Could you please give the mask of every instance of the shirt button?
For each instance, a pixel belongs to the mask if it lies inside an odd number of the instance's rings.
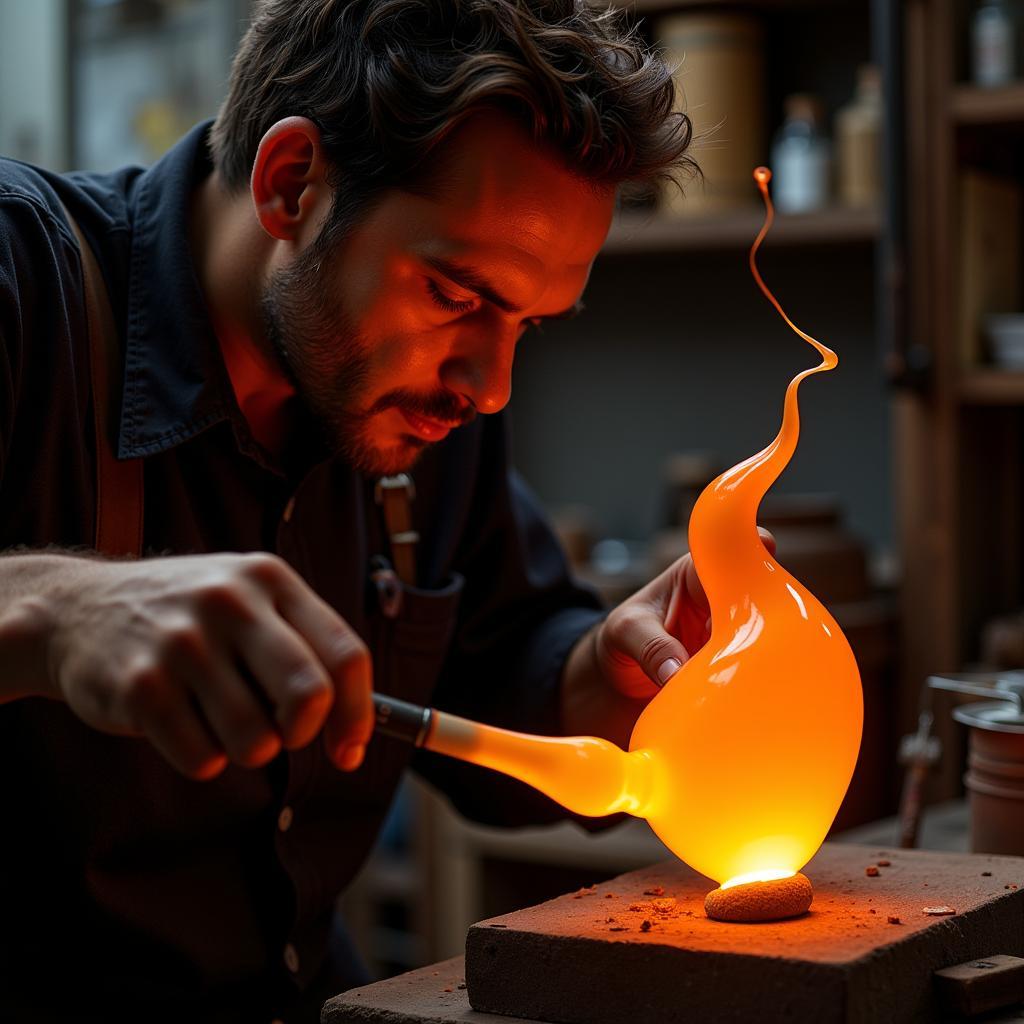
[[[294,816],[293,809],[289,806],[284,806],[280,812],[277,821],[278,827],[281,832],[286,832],[291,826]]]
[[[297,951],[293,945],[290,943],[284,947],[283,956],[284,962],[288,970],[293,974],[298,972],[299,968],[299,957]]]

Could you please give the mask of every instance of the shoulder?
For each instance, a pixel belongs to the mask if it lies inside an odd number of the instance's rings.
[[[107,255],[112,244],[118,250],[117,239],[129,236],[130,228],[129,195],[141,168],[128,168],[109,174],[78,172],[60,174],[19,161],[0,157],[0,246],[8,257],[29,251],[37,260],[49,252],[59,264],[67,265],[69,254],[77,250],[77,244],[65,214],[70,213],[99,255]]]
[[[39,247],[52,248],[62,239],[70,243],[73,237],[61,212],[60,200],[42,172],[26,164],[0,157],[0,244],[4,257],[35,252]]]

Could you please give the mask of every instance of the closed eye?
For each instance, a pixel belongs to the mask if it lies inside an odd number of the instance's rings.
[[[465,313],[475,308],[479,300],[475,299],[458,300],[453,298],[445,293],[432,278],[426,278],[427,289],[434,303],[442,309],[448,312],[458,314]]]

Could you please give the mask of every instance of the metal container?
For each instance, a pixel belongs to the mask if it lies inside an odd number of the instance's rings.
[[[1024,716],[1014,705],[997,701],[965,705],[952,711],[954,718],[969,727],[968,769],[963,779],[970,795],[971,851],[999,854],[1024,855]]]
[[[736,11],[697,11],[670,15],[657,23],[657,38],[670,64],[676,67],[677,104],[691,117],[695,137],[690,154],[700,164],[704,177],[703,187],[696,183],[683,198],[675,188],[667,189],[663,197],[663,209],[674,215],[715,214],[732,209],[754,207],[758,200],[751,177],[754,167],[766,161],[764,103],[766,93],[762,23],[756,16]]]
[[[954,719],[968,726],[969,734],[968,769],[964,777],[970,804],[970,842],[972,852],[999,854],[1024,855],[1024,672],[1014,671],[988,677],[966,674],[950,678],[932,677],[928,683],[935,688],[995,697],[996,700],[963,705],[952,710]]]

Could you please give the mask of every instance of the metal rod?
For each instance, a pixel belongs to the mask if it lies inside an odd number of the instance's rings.
[[[931,688],[1010,701],[1016,704],[1018,711],[1024,712],[1024,683],[1016,679],[1012,680],[1004,678],[970,674],[965,673],[959,676],[948,677],[932,676],[928,677],[928,684]]]
[[[384,735],[411,743],[418,748],[423,746],[430,733],[434,710],[385,695],[374,693],[373,698],[376,730]]]

